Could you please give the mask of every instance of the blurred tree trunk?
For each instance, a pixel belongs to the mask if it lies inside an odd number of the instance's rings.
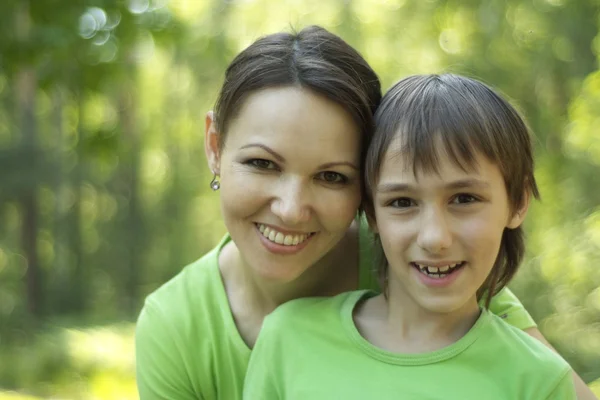
[[[186,231],[181,227],[185,204],[182,204],[188,197],[182,178],[183,165],[182,160],[181,141],[174,131],[177,127],[176,119],[165,118],[163,123],[166,134],[166,146],[168,153],[171,172],[170,176],[170,182],[165,197],[164,214],[157,220],[164,226],[168,227],[168,241],[169,245],[168,250],[170,267],[181,268],[184,262],[183,256],[185,249]],[[176,115],[181,118],[180,110],[185,110],[184,97],[169,87],[166,81],[164,93],[168,93],[166,106],[169,110],[169,115]],[[172,277],[172,270],[169,268],[165,268],[162,280],[166,281]],[[175,87],[180,88],[180,84],[178,81]],[[178,72],[177,80],[180,76]]]
[[[32,178],[26,185],[20,196],[20,203],[22,215],[22,230],[21,234],[22,248],[27,260],[26,282],[27,304],[28,309],[32,316],[39,316],[41,312],[42,297],[41,288],[41,273],[37,250],[38,211],[37,206],[36,182]],[[19,125],[23,152],[29,160],[27,162],[35,163],[36,147],[36,128],[35,101],[37,82],[36,72],[26,58],[17,73],[16,82],[16,87],[19,118]],[[16,21],[17,35],[20,42],[25,46],[30,36],[31,25],[28,2],[23,1],[17,11]]]
[[[123,288],[125,292],[121,295],[123,309],[129,315],[135,315],[137,311],[136,303],[138,296],[138,285],[140,265],[142,261],[141,254],[145,240],[145,236],[140,205],[140,178],[141,141],[137,124],[135,83],[132,77],[136,76],[136,70],[134,60],[128,60],[127,74],[125,82],[119,95],[120,117],[123,129],[123,135],[127,150],[126,177],[127,190],[129,194],[128,199],[128,224],[127,228],[128,234],[127,240],[131,247],[126,252],[129,256],[125,271]]]
[[[68,202],[67,183],[65,178],[64,161],[65,154],[63,113],[64,109],[65,97],[63,90],[60,86],[56,86],[53,90],[52,94],[53,102],[53,111],[52,120],[54,127],[55,140],[56,146],[54,150],[56,157],[56,167],[52,181],[55,195],[54,220],[53,231],[54,255],[54,260],[52,268],[52,292],[48,294],[48,300],[51,304],[52,310],[60,312],[69,309],[68,300],[65,296],[64,287],[70,284],[68,273],[69,260],[67,256],[68,242],[68,237],[66,233],[67,222],[65,217],[68,206]]]
[[[37,236],[38,216],[36,186],[33,181],[23,192],[20,199],[22,214],[22,247],[28,263],[26,276],[28,308],[32,315],[39,316],[42,296],[41,291],[41,274],[37,251]],[[36,79],[32,69],[23,69],[19,73],[17,82],[20,112],[22,143],[28,150],[26,154],[33,156],[36,136],[36,130],[34,106]]]
[[[85,92],[84,83],[85,81],[82,76],[79,82],[80,86],[75,97],[78,109],[77,136],[78,137],[76,149],[77,155],[77,161],[73,175],[73,191],[74,195],[73,204],[69,220],[69,239],[71,250],[72,275],[70,280],[71,286],[70,306],[69,310],[77,313],[85,310],[87,305],[86,288],[88,284],[84,268],[83,257],[82,232],[81,210],[82,192],[82,186],[84,182],[86,165],[85,160],[85,134],[83,121],[85,117],[84,107],[85,101]]]

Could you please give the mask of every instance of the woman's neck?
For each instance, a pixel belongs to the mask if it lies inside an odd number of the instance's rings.
[[[333,261],[331,254],[335,249],[295,280],[290,282],[271,281],[263,278],[248,267],[242,256],[234,243],[230,242],[228,246],[223,249],[220,261],[222,275],[226,287],[244,297],[244,303],[253,308],[268,314],[281,304],[296,298],[312,296],[318,296],[323,282],[327,280],[330,267]]]
[[[349,230],[347,235],[332,250],[295,280],[290,282],[275,282],[264,279],[248,266],[238,249],[233,242],[228,243],[222,250],[219,257],[219,266],[232,313],[239,331],[246,342],[251,347],[253,343],[264,318],[278,306],[290,300],[304,297],[319,296],[331,296],[344,291],[356,289],[358,285],[358,238],[357,229],[354,227]]]

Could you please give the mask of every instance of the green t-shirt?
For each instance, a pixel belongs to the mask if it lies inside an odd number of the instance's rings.
[[[231,240],[227,235],[217,247],[200,259],[184,268],[178,275],[148,296],[136,326],[136,369],[138,389],[142,400],[164,399],[177,400],[183,399],[234,400],[241,398],[243,383],[251,351],[239,335],[232,315],[218,266],[219,251]],[[494,313],[505,316],[506,321],[523,330],[536,325],[515,296],[508,291],[504,291],[493,298],[491,308]],[[362,219],[360,227],[359,248],[359,288],[377,290],[377,282],[372,272],[372,245],[366,222]]]
[[[473,327],[460,339],[452,345],[433,352],[418,354],[397,354],[377,348],[364,339],[355,327],[352,316],[356,304],[362,299],[376,293],[365,291],[355,291],[328,298],[308,298],[291,301],[281,306],[266,318],[251,358],[244,389],[244,399],[257,400],[383,399],[456,400],[475,399],[498,400],[576,400],[570,366],[545,345],[484,309]]]

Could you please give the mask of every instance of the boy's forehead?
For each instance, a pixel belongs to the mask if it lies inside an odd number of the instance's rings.
[[[396,137],[396,138],[392,140],[389,146],[384,155],[383,160],[383,164],[389,163],[399,164],[397,163],[405,164],[409,164],[405,161],[411,158],[408,150],[401,140]]]
[[[406,142],[400,135],[397,135],[391,142],[383,158],[382,169],[392,168],[396,173],[409,174],[415,177],[421,176],[425,173],[434,173],[439,174],[445,170],[450,169],[459,169],[465,172],[475,172],[479,169],[482,159],[486,158],[482,152],[474,148],[470,149],[473,156],[472,160],[466,160],[458,154],[445,143],[440,136],[437,136],[429,146],[409,146]]]

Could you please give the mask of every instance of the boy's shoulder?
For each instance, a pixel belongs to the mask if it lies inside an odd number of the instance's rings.
[[[511,359],[511,364],[516,365],[523,369],[525,373],[530,371],[537,376],[545,376],[550,379],[553,375],[558,380],[571,370],[569,364],[559,355],[543,343],[525,332],[509,324],[499,317],[489,312],[490,326],[494,331],[494,335],[490,335],[490,342],[487,343],[488,348]]]

